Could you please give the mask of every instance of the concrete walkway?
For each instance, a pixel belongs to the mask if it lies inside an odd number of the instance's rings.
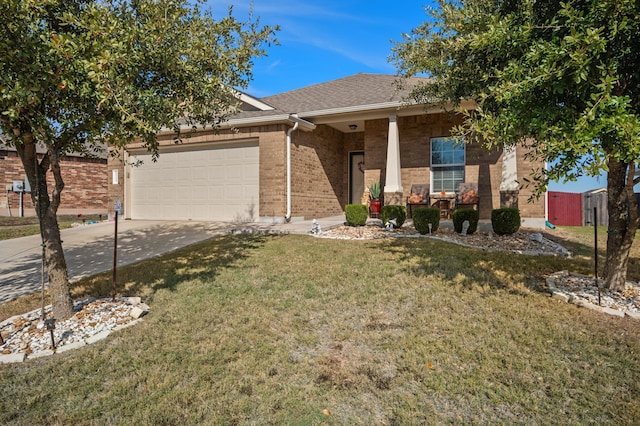
[[[311,231],[311,220],[284,224],[266,224],[260,223],[238,224],[215,222],[189,222],[121,220],[118,224],[118,240],[117,263],[119,267],[157,256],[198,242],[234,231],[239,232],[275,232],[305,234]],[[80,226],[61,231],[65,256],[71,281],[113,269],[113,263],[115,222],[103,222],[94,224]],[[40,236],[36,235],[9,240],[0,241],[0,304],[24,295],[40,291],[42,280],[42,250]],[[320,219],[322,230],[344,223],[344,216]],[[45,286],[48,279],[45,272]]]

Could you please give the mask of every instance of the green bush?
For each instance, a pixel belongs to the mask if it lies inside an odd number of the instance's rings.
[[[406,219],[406,207],[397,205],[384,205],[381,210],[381,218],[384,225],[391,219],[396,219],[397,223],[395,227],[400,228],[404,223]]]
[[[440,214],[440,210],[437,208],[430,208],[420,207],[413,210],[412,215],[414,226],[419,233],[424,235],[429,233],[429,222],[432,226],[431,232],[436,232],[439,227]]]
[[[469,221],[469,227],[466,234],[473,234],[477,230],[479,219],[479,213],[477,210],[470,208],[461,208],[453,211],[452,215],[452,219],[455,231],[461,234],[464,221],[467,220]]]
[[[520,217],[519,210],[515,208],[501,208],[499,209],[493,209],[491,216],[491,221],[494,232],[499,235],[507,235],[515,233],[519,229],[521,220]]]
[[[348,226],[361,226],[365,225],[367,220],[368,216],[367,206],[362,204],[347,204],[345,207],[345,215]]]

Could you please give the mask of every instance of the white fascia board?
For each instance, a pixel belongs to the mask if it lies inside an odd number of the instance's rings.
[[[318,124],[322,124],[328,122],[334,122],[338,116],[344,116],[345,119],[353,119],[356,114],[368,119],[378,118],[385,118],[391,113],[400,116],[407,116],[423,114],[433,114],[443,112],[447,109],[439,105],[429,106],[422,104],[412,104],[396,101],[382,103],[320,110],[303,112],[299,113],[298,116],[311,119]],[[475,109],[475,104],[471,101],[462,101],[460,106],[464,109]]]
[[[394,101],[368,105],[363,105],[344,107],[327,109],[321,110],[309,111],[298,113],[298,116],[305,118],[308,117],[314,117],[331,116],[372,111],[384,109],[396,109],[400,108],[404,105],[402,102]]]
[[[275,124],[287,124],[292,125],[298,122],[300,130],[311,131],[315,129],[316,125],[293,114],[280,114],[278,115],[263,116],[235,119],[231,119],[220,124],[217,128],[220,129],[227,129],[237,127],[245,127],[266,125]],[[168,134],[173,133],[173,129],[163,128],[158,134]],[[183,125],[180,126],[180,130],[188,131],[192,130],[192,126]],[[210,130],[212,127],[208,127]]]
[[[312,121],[316,124],[327,124],[355,120],[367,120],[387,118],[391,115],[395,115],[399,117],[438,113],[445,110],[440,107],[429,107],[427,108],[423,105],[409,105],[397,102],[373,105],[364,107],[346,108],[300,113],[299,116],[306,118]]]
[[[239,93],[238,97],[241,101],[250,105],[262,111],[274,110],[275,108],[251,96],[241,92],[237,92]]]
[[[298,122],[300,130],[311,131],[315,129],[316,125],[299,117],[295,114],[283,114],[278,115],[237,119],[232,119],[220,125],[221,128],[244,127],[254,125],[258,125],[279,124],[283,123],[292,125]]]

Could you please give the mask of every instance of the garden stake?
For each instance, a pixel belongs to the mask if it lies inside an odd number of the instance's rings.
[[[601,297],[600,286],[598,282],[598,244],[597,223],[598,225],[597,216],[597,209],[598,208],[594,207],[594,251],[595,249],[594,258],[594,270],[595,282],[598,289],[598,305],[601,306]]]
[[[41,244],[42,248],[41,274],[41,318],[44,319],[45,317],[45,285],[44,281],[45,261],[45,247],[44,240]]]
[[[116,294],[116,288],[117,266],[117,244],[118,222],[118,209],[115,212],[115,230],[114,241],[113,272],[112,287],[113,285],[112,292],[112,301],[115,302]]]
[[[54,335],[55,323],[55,318],[49,318],[44,321],[46,327],[50,332],[51,339],[52,343],[52,347],[55,351],[56,347]]]

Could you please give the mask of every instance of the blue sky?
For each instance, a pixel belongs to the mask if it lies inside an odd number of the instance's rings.
[[[402,41],[402,33],[408,33],[427,19],[424,5],[434,4],[429,0],[361,1],[345,0],[341,1],[331,0],[316,1],[306,0],[247,0],[229,1],[209,0],[208,4],[217,18],[226,15],[229,4],[233,4],[234,16],[241,20],[247,20],[252,2],[254,16],[260,17],[261,25],[280,25],[280,30],[277,35],[280,45],[268,47],[268,56],[255,61],[253,80],[246,92],[258,98],[344,77],[361,72],[395,74],[396,69],[389,59],[393,42]],[[582,178],[577,182],[564,184],[552,183],[549,189],[555,191],[578,192],[606,186],[606,175],[599,178]]]
[[[297,0],[254,0],[253,14],[259,17],[262,24],[282,27],[277,35],[280,45],[268,48],[268,56],[257,61],[254,68],[254,78],[247,92],[257,98],[328,81],[361,72],[395,74],[395,67],[388,61],[391,50],[391,40],[401,41],[403,32],[409,32],[425,20],[426,16],[423,5],[428,4],[429,0],[374,1],[325,0],[321,1]],[[247,19],[251,0],[232,1],[235,15],[238,19]],[[225,0],[209,0],[209,5],[217,16],[227,13]]]

